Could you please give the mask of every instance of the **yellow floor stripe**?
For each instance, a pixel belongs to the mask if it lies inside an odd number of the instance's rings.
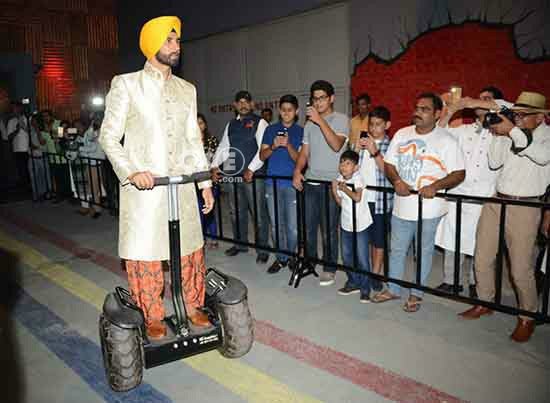
[[[182,360],[198,372],[209,377],[249,402],[260,403],[283,403],[290,402],[319,403],[319,400],[296,391],[259,370],[245,364],[241,361],[225,359],[214,351]],[[0,244],[6,249],[17,255],[25,265],[33,269],[49,280],[65,289],[77,297],[93,306],[98,310],[102,309],[103,301],[107,291],[79,274],[72,271],[65,265],[55,263],[33,248],[8,236],[4,231],[0,230]]]

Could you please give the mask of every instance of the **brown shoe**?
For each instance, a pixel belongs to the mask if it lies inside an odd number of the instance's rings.
[[[457,315],[464,319],[469,320],[479,319],[481,316],[486,315],[492,315],[493,311],[490,309],[482,306],[476,305],[468,310]]]
[[[146,333],[149,339],[156,340],[162,339],[162,338],[166,336],[166,328],[165,324],[161,321],[157,320],[153,320],[150,324],[146,326]]]
[[[534,332],[535,330],[535,321],[531,319],[518,318],[518,322],[514,331],[511,335],[511,339],[519,343],[523,343],[528,341]]]
[[[206,314],[198,310],[188,315],[188,317],[192,324],[199,327],[207,327],[211,325]]]

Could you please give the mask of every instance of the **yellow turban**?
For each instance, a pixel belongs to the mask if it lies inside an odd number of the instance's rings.
[[[147,22],[142,28],[140,34],[140,48],[142,52],[149,61],[162,47],[171,31],[174,30],[180,38],[181,34],[181,22],[179,18],[175,16],[161,16],[153,19]]]

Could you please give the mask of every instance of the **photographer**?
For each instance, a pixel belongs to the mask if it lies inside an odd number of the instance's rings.
[[[30,183],[28,168],[29,137],[26,116],[24,114],[24,105],[20,102],[14,102],[12,105],[12,115],[7,124],[7,134],[8,140],[11,144],[15,159],[17,171],[17,180],[18,184],[27,187]]]
[[[514,113],[514,123],[502,114],[490,116],[490,127],[493,137],[489,150],[489,166],[493,169],[501,169],[496,183],[496,197],[511,200],[539,201],[550,181],[550,129],[544,122],[546,99],[543,95],[532,92],[522,92],[511,109]],[[511,276],[518,294],[519,309],[536,313],[538,304],[534,271],[530,263],[534,254],[535,243],[541,216],[540,210],[535,208],[509,205],[506,210],[505,242],[507,246],[511,268]],[[477,292],[481,300],[493,302],[495,294],[495,265],[499,242],[500,204],[486,203],[482,209],[476,236],[475,266],[477,282]],[[535,330],[535,321],[531,318],[520,315],[515,329],[510,338],[517,342],[527,342]],[[476,306],[461,314],[464,319],[475,319],[493,313],[489,308]]]
[[[99,126],[93,123],[84,133],[84,126],[80,120],[76,120],[73,124],[77,130],[79,146],[79,154],[82,165],[83,174],[87,182],[85,193],[86,200],[93,200],[91,207],[88,202],[81,202],[81,208],[78,212],[82,215],[89,215],[96,220],[101,214],[101,195],[104,193],[101,178],[102,173],[99,172],[105,159],[105,155],[98,141],[99,133]]]

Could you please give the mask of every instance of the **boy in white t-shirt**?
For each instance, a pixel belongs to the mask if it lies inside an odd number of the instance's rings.
[[[343,258],[344,265],[365,272],[370,272],[368,227],[372,224],[372,220],[367,200],[364,181],[358,170],[359,156],[355,151],[347,150],[341,155],[339,165],[339,176],[332,184],[332,191],[336,202],[341,208],[341,226]],[[348,279],[344,287],[338,291],[340,295],[349,295],[360,292],[360,303],[367,303],[371,301],[369,297],[371,288],[368,275],[353,272],[347,272]]]
[[[425,285],[431,270],[436,230],[441,217],[448,211],[444,198],[434,198],[438,191],[453,188],[463,181],[465,177],[464,159],[457,140],[449,133],[436,125],[443,107],[442,101],[436,94],[424,93],[417,97],[413,116],[415,125],[400,129],[394,136],[385,157],[385,170],[396,191],[391,223],[392,230],[391,239],[391,250],[389,262],[389,278],[402,279],[405,269],[407,252],[414,236],[417,232],[418,216],[418,199],[422,196],[422,217],[420,285]],[[396,284],[390,282],[388,291],[384,291],[373,298],[373,302],[382,302],[400,298],[401,288]],[[422,292],[413,288],[403,310],[415,313],[420,307]],[[411,195],[411,190],[417,190],[419,195]]]

